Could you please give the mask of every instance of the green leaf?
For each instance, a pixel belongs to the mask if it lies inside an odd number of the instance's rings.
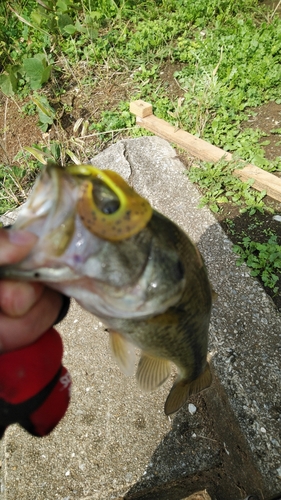
[[[64,25],[63,32],[64,33],[66,33],[70,35],[74,35],[77,31],[76,27],[74,25],[70,24],[65,26]]]
[[[58,26],[61,32],[65,29],[65,27],[69,25],[73,25],[73,21],[71,17],[67,14],[63,14],[58,17]]]
[[[51,70],[52,68],[50,65],[48,66],[43,70],[41,80],[42,84],[47,82],[49,79],[51,74]]]
[[[43,114],[39,109],[39,115],[40,123],[45,124],[52,124],[54,120],[53,117],[51,117],[47,116],[44,112]]]
[[[10,96],[14,94],[14,90],[11,77],[7,74],[4,74],[0,75],[0,87],[2,91],[5,95]]]
[[[228,203],[229,200],[228,199],[226,196],[220,196],[222,197],[218,197],[217,200],[218,203]]]
[[[270,130],[270,133],[273,134],[281,134],[281,128],[278,128]]]
[[[41,151],[37,148],[35,148],[27,146],[23,148],[27,151],[37,159],[38,161],[44,165],[46,165],[47,164],[47,160],[44,154],[45,153]]]
[[[58,0],[56,3],[56,7],[62,12],[66,12],[68,9],[68,2],[66,2],[62,0]]]
[[[7,66],[7,71],[10,78],[11,83],[13,92],[16,92],[18,84],[18,79],[16,76],[18,69],[19,71],[19,66],[15,65],[13,66]]]
[[[40,122],[39,125],[40,130],[44,133],[47,132],[48,128],[48,124],[46,123],[44,123]]]
[[[39,99],[41,98],[32,97],[32,100],[36,105],[39,109],[39,113],[40,112],[51,119],[53,119],[55,115],[55,111],[54,110],[48,103],[49,102],[44,102],[43,98]]]
[[[27,78],[29,79],[31,88],[34,90],[41,88],[42,84],[46,82],[50,78],[51,66],[46,66],[46,60],[42,58],[40,53],[36,56],[38,57],[28,58],[23,61],[23,67],[25,71]]]
[[[42,22],[43,18],[39,11],[38,10],[36,11],[32,11],[30,17],[33,23],[39,27],[41,27],[40,26]]]
[[[219,208],[217,204],[213,203],[214,204],[210,204],[210,209],[213,211],[211,212],[217,213],[219,212]]]
[[[270,140],[266,140],[265,141],[258,143],[262,146],[265,146],[270,144],[272,142]]]

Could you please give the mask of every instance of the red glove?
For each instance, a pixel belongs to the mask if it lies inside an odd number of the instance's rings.
[[[71,379],[69,373],[62,365],[63,344],[60,336],[56,330],[51,328],[32,344],[23,348],[5,353],[0,355],[0,440],[3,435],[6,427],[11,424],[18,423],[30,433],[35,436],[44,436],[51,432],[66,412],[70,398]]]

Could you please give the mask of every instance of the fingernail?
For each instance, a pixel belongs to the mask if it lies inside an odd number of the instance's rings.
[[[10,243],[21,246],[25,246],[34,244],[37,240],[37,236],[35,234],[21,230],[12,230],[12,229],[8,231],[8,236]]]

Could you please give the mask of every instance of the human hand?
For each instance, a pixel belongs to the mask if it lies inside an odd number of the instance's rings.
[[[9,425],[17,422],[32,435],[41,437],[50,433],[64,415],[69,404],[70,396],[71,379],[67,370],[62,364],[63,346],[61,337],[57,331],[51,327],[59,316],[63,316],[68,307],[68,299],[41,284],[35,283],[1,280],[0,286],[0,440]],[[21,261],[29,252],[36,242],[37,237],[31,233],[20,231],[11,231],[0,228],[0,265],[11,264]]]
[[[63,299],[61,294],[38,283],[22,282],[7,280],[0,280],[0,352],[8,351],[20,348],[32,343],[40,337],[56,320],[63,303]],[[34,234],[24,231],[11,231],[0,228],[0,265],[10,264],[21,261],[29,252],[36,242],[37,238]]]

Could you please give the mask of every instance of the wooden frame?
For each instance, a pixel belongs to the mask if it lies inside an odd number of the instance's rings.
[[[140,126],[169,141],[176,144],[187,151],[193,156],[205,161],[216,162],[222,159],[230,161],[234,158],[231,154],[183,130],[176,128],[165,121],[154,116],[151,104],[141,100],[130,102],[130,112],[136,115],[136,123]],[[276,176],[261,169],[251,164],[247,164],[244,168],[235,170],[234,175],[245,181],[252,179],[253,183],[252,187],[259,191],[266,190],[268,196],[280,202],[281,202],[281,179]]]

